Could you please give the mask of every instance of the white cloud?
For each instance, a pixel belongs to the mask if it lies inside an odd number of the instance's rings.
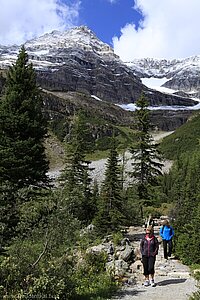
[[[20,44],[31,38],[56,29],[60,30],[68,28],[72,26],[76,21],[78,17],[80,2],[79,0],[74,1],[73,5],[69,5],[65,4],[60,0],[8,0],[6,1],[1,1],[0,18],[0,44],[6,45],[7,44]]]
[[[147,57],[168,58],[182,58],[194,55],[200,54],[200,19],[199,15],[200,7],[200,0],[194,0],[190,1],[182,0],[135,0],[135,8],[143,14],[144,20],[140,25],[139,29],[137,31],[134,24],[128,24],[123,28],[121,30],[121,37],[113,37],[113,44],[116,55],[117,54],[125,61],[129,61],[135,58]]]

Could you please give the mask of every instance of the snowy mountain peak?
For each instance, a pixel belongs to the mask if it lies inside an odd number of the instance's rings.
[[[192,56],[187,58],[181,59],[174,59],[170,60],[164,59],[155,59],[151,58],[135,59],[131,62],[127,62],[126,65],[130,66],[135,71],[137,75],[141,73],[140,77],[155,77],[159,78],[168,77],[168,78],[172,76],[176,73],[186,69],[189,67],[191,70],[200,71],[200,55],[195,55],[197,56]]]
[[[103,79],[103,83],[108,81],[110,87],[114,86],[117,82],[121,84],[121,77],[130,79],[124,79],[124,83],[126,90],[140,87],[144,90],[144,86],[141,87],[141,81],[138,77],[142,78],[158,78],[162,79],[162,87],[168,88],[165,92],[188,98],[200,98],[200,56],[194,56],[183,59],[175,59],[171,60],[146,58],[142,59],[136,59],[131,62],[124,64],[109,45],[104,43],[86,26],[80,26],[64,31],[54,31],[28,41],[25,44],[25,48],[34,67],[42,72],[46,72],[52,75],[55,72],[60,72],[64,69],[76,73],[76,80],[73,79],[71,85],[76,85],[79,80],[83,78],[88,82],[93,82],[92,90],[96,84],[97,78],[104,78],[102,75],[102,69],[107,73],[113,73],[111,77],[107,75],[109,79]],[[0,46],[0,68],[6,68],[15,62],[19,51],[19,46],[14,46],[10,47]],[[141,91],[136,95],[135,91],[133,95],[126,102],[136,98]],[[62,85],[63,78],[61,76],[59,84]],[[147,83],[142,80],[143,84],[150,87]],[[83,77],[79,75],[85,73]]]
[[[93,32],[88,27],[84,26],[76,27],[69,30],[61,32],[59,31],[55,31],[46,34],[38,38],[29,41],[25,43],[25,48],[29,51],[33,52],[38,51],[47,51],[51,52],[54,50],[70,48],[77,48],[81,49],[85,51],[91,51],[95,52],[100,55],[104,55],[106,54],[114,57],[118,57],[114,53],[113,49],[108,45],[99,40]]]
[[[95,55],[106,60],[119,60],[119,57],[115,54],[113,50],[109,45],[104,43],[96,37],[96,36],[88,27],[84,26],[80,26],[62,32],[56,30],[50,33],[47,33],[37,38],[27,41],[24,45],[30,59],[34,66],[38,69],[54,68],[63,65],[66,57],[66,55],[73,54],[77,55],[81,58],[82,53],[91,52]],[[4,46],[0,46],[0,67],[4,68],[14,63],[17,57],[20,47],[16,46],[8,47]]]
[[[147,84],[148,81],[145,81],[146,78],[151,78],[153,83],[153,79],[157,79],[164,80],[161,86],[168,89],[165,92],[174,93],[175,92],[183,96],[187,96],[195,98],[200,98],[200,55],[196,55],[182,59],[174,59],[170,60],[164,59],[151,59],[153,58],[136,59],[131,62],[127,62],[126,65],[130,67],[137,76],[139,76],[144,84]],[[158,86],[158,90],[163,91],[163,93],[165,89],[160,89]],[[149,85],[149,88],[151,84],[149,80]],[[152,88],[156,88],[153,85]]]

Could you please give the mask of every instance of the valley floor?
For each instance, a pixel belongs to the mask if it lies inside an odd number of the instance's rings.
[[[96,160],[91,162],[90,166],[93,170],[91,172],[91,177],[93,181],[96,180],[100,185],[102,181],[103,181],[105,176],[104,176],[106,165],[107,159],[99,159],[101,160]],[[131,171],[132,169],[132,165],[131,156],[130,152],[127,151],[125,155],[125,181],[127,185],[129,181],[127,173]],[[169,134],[174,133],[171,131],[169,132],[161,132],[155,133],[152,135],[155,141],[157,142],[159,141],[166,136],[171,135]],[[55,168],[49,171],[48,174],[50,178],[55,179],[60,175],[60,171],[62,170],[63,166],[61,167]],[[164,163],[163,172],[168,172],[172,165],[172,161],[166,160],[162,163]],[[122,158],[120,154],[120,159],[122,162]]]

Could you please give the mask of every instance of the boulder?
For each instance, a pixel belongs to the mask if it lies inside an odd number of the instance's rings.
[[[143,266],[141,260],[138,260],[136,261],[129,266],[129,268],[131,271],[131,273],[138,273],[136,272],[142,273],[142,270]]]
[[[121,259],[125,261],[125,262],[129,262],[128,261],[133,259],[134,254],[133,247],[127,244],[125,250],[120,253],[119,255],[119,259]]]
[[[106,263],[106,271],[109,272],[113,273],[115,275],[120,277],[124,276],[128,269],[128,263],[121,259],[117,260],[114,260],[110,262]]]

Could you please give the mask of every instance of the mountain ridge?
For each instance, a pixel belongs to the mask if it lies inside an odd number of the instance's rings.
[[[37,72],[38,83],[42,88],[53,91],[61,91],[63,92],[74,91],[91,94],[102,100],[113,103],[118,104],[134,103],[138,99],[142,92],[145,94],[151,106],[163,106],[167,105],[186,106],[191,106],[197,104],[190,96],[175,95],[171,95],[160,93],[149,88],[144,85],[138,75],[136,75],[134,70],[128,66],[115,54],[113,49],[108,45],[99,40],[93,32],[87,26],[79,26],[63,32],[56,31],[42,35],[44,36],[27,41],[24,45],[29,56],[30,62],[32,62]],[[2,46],[0,49],[0,67],[5,68],[14,63],[20,47],[14,46],[10,47]]]
[[[180,94],[180,92],[185,93],[185,97],[195,97],[200,100],[200,76],[199,78],[200,70],[200,55],[191,56],[183,59],[173,59],[169,60],[165,59],[155,59],[151,58],[137,59],[126,63],[131,69],[135,71],[135,74],[141,78],[166,78],[166,82],[160,86],[162,86],[174,90]]]

